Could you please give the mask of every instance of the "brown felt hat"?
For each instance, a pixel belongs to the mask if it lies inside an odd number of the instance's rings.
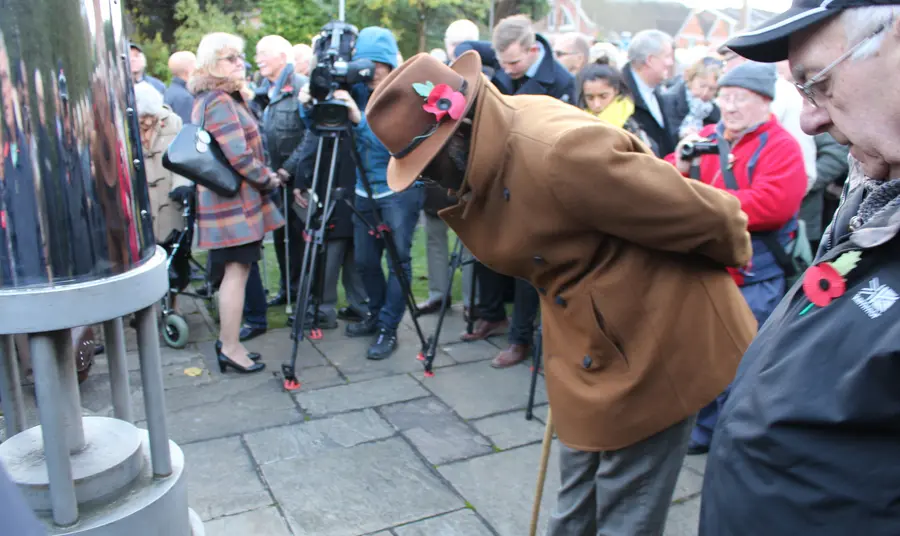
[[[395,192],[403,191],[415,181],[429,163],[441,150],[457,129],[473,104],[483,82],[481,58],[475,51],[468,51],[460,56],[452,65],[447,66],[429,54],[421,53],[409,59],[389,75],[372,94],[366,109],[366,120],[372,131],[386,147],[392,156],[387,169],[387,185]]]

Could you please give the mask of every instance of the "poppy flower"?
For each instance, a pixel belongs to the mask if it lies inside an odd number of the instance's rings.
[[[465,97],[459,92],[455,91],[449,86],[445,84],[439,84],[432,89],[427,98],[427,102],[423,106],[424,110],[435,115],[437,121],[441,121],[445,116],[449,115],[453,120],[457,120],[461,117],[466,105]]]
[[[840,272],[829,263],[822,263],[808,268],[804,276],[802,287],[807,298],[816,306],[823,307],[827,305],[833,300],[843,295],[846,289],[846,283]]]

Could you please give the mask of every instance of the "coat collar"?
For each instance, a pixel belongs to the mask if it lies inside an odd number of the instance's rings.
[[[523,84],[515,94],[542,94],[546,93],[546,87],[553,85],[555,78],[555,61],[551,47],[547,40],[542,36],[538,34],[536,37],[537,42],[543,46],[544,54],[537,69],[536,73]],[[512,90],[513,84],[512,80],[502,69],[498,69],[495,74],[494,78],[494,82],[499,85],[503,93],[512,94]]]
[[[515,111],[496,87],[485,80],[477,97],[476,111],[473,123],[473,134],[467,170],[460,190],[455,194],[460,202],[438,213],[443,217],[454,219],[465,217],[470,207],[483,203],[484,193],[490,186],[493,181],[502,171],[506,158],[506,147]]]

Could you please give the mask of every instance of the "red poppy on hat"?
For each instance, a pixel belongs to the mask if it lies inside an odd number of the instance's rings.
[[[445,116],[449,115],[451,119],[458,120],[462,115],[466,106],[466,101],[464,96],[461,92],[453,90],[448,84],[440,84],[433,87],[427,96],[427,100],[423,107],[424,110],[435,115],[437,121],[440,122]]]

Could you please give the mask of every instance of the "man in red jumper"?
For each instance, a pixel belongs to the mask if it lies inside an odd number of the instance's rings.
[[[702,130],[697,136],[717,146],[718,153],[684,159],[683,149],[686,145],[697,142],[698,138],[686,138],[667,159],[685,175],[730,192],[740,200],[742,210],[748,215],[748,230],[751,234],[753,251],[752,263],[742,270],[732,270],[732,275],[761,327],[785,293],[785,273],[772,251],[773,247],[785,247],[797,232],[799,208],[805,193],[807,180],[801,148],[798,143],[779,123],[769,109],[774,96],[777,76],[775,65],[750,62],[734,67],[719,80],[720,90],[717,103],[723,113],[721,121]],[[692,434],[688,454],[707,453],[719,411],[728,394],[727,390],[700,412]]]

